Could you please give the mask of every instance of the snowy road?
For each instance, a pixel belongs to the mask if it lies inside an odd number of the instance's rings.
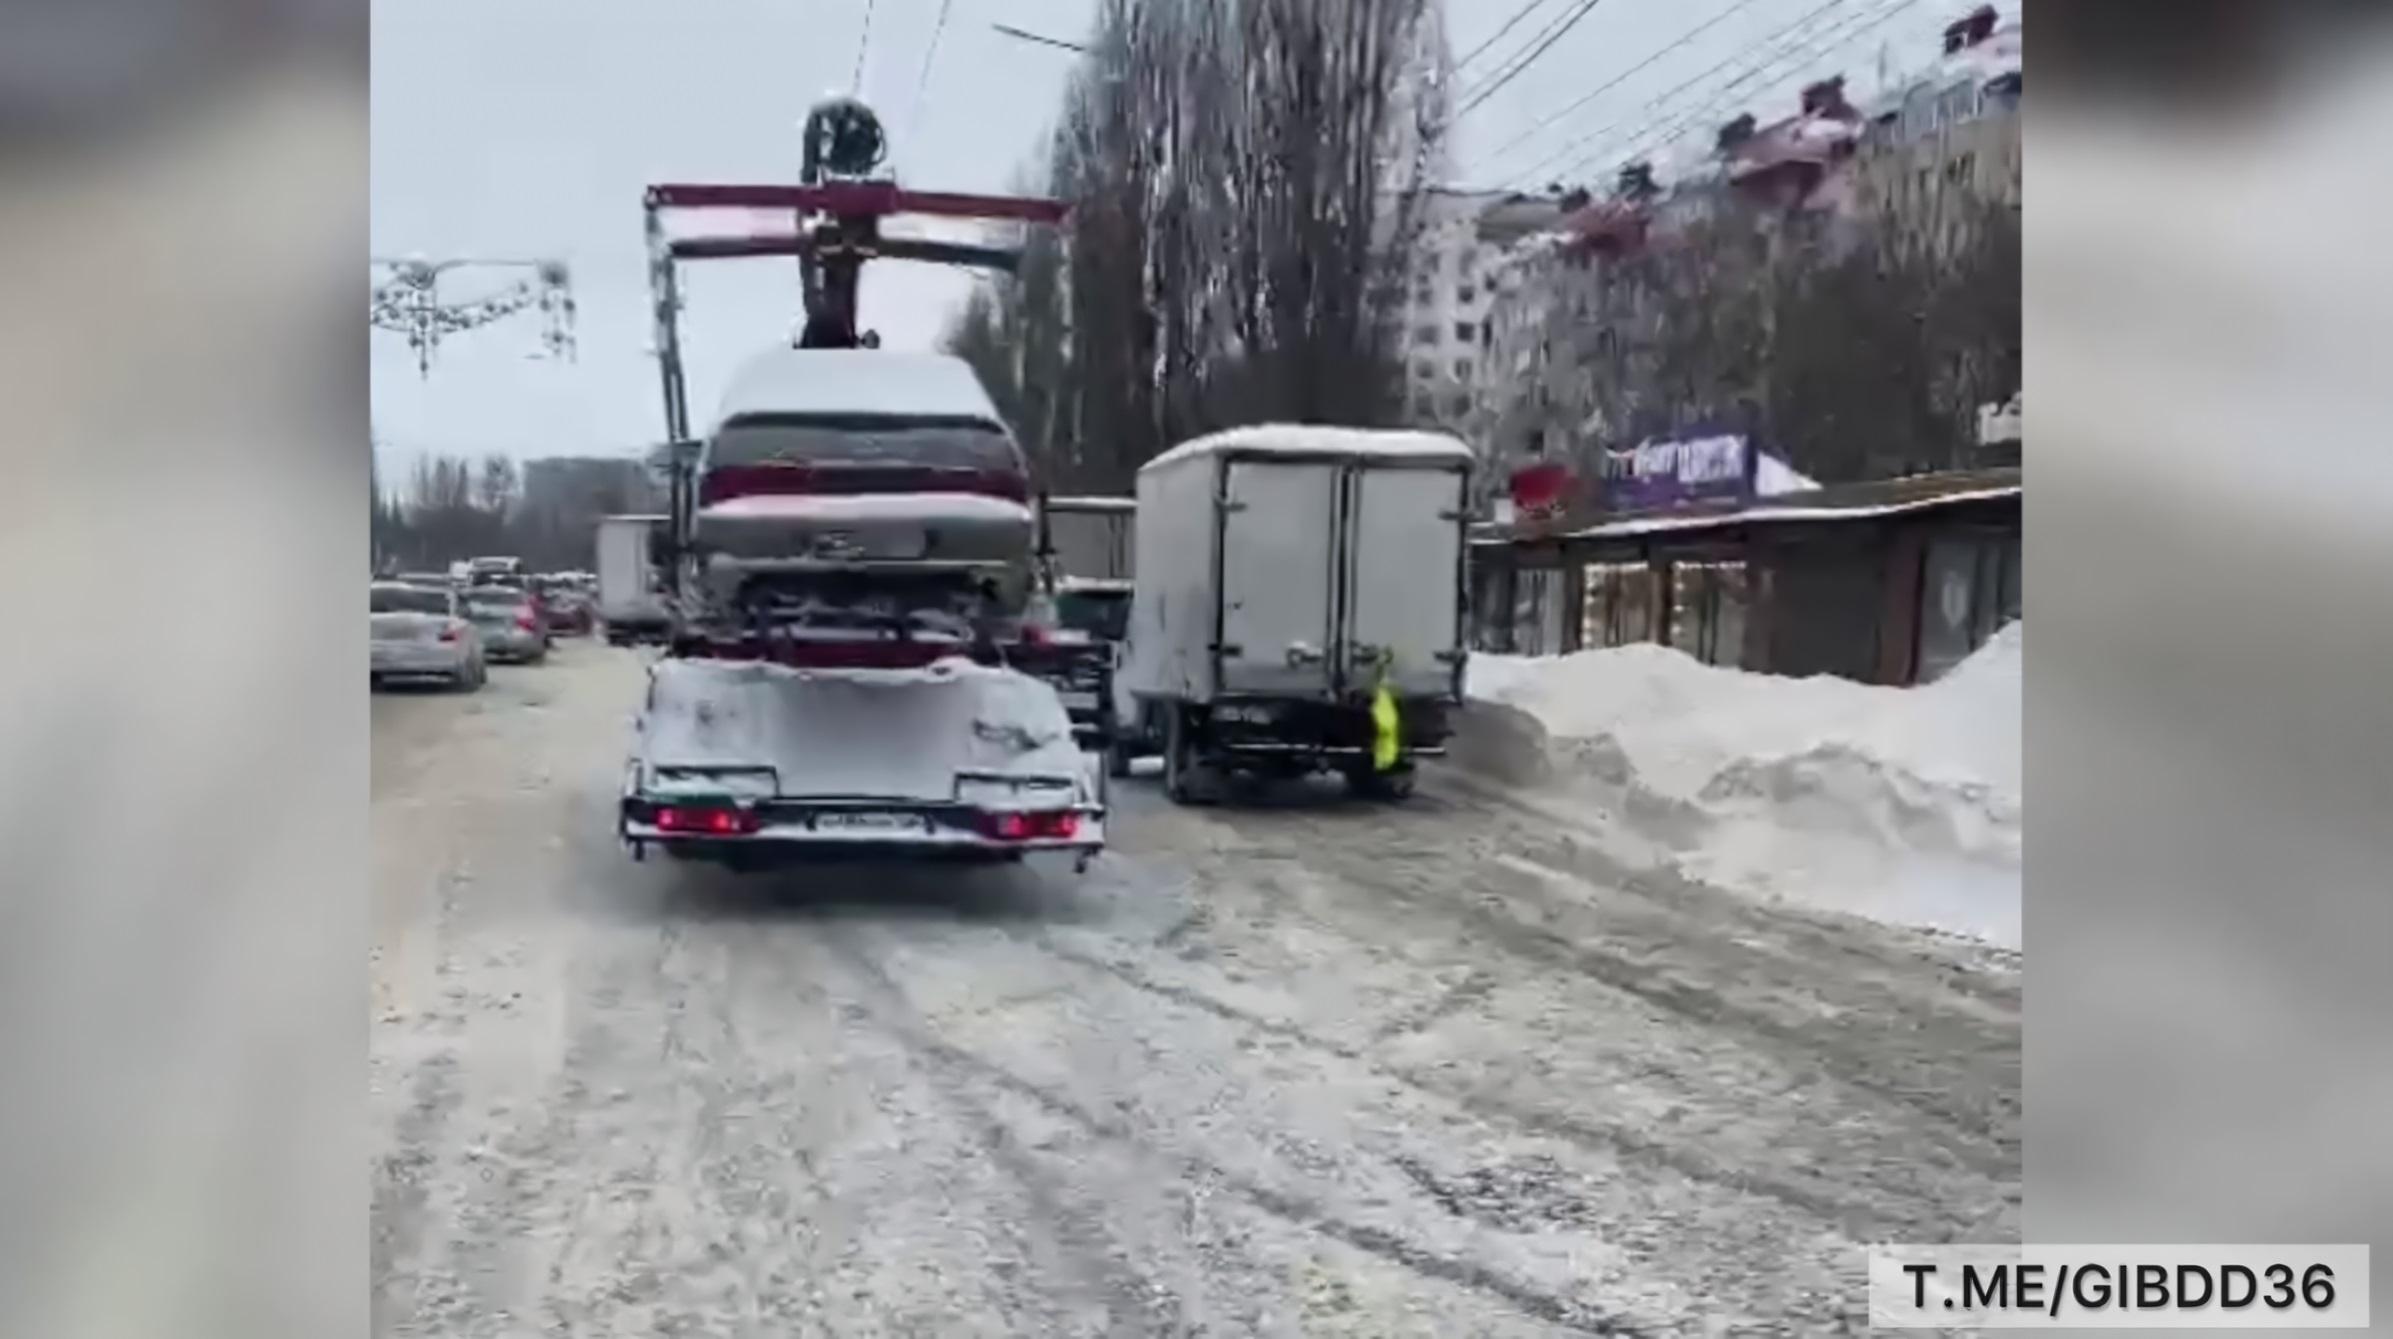
[[[639,663],[634,654],[577,643],[544,667],[497,669],[483,694],[378,694],[374,701],[373,1266],[379,1335],[756,1335],[1812,1333],[1859,1327],[1859,1242],[2006,1238],[2018,1227],[2020,1026],[2016,965],[1895,930],[1762,907],[1618,868],[1591,842],[1490,793],[1435,779],[1402,811],[1316,799],[1247,810],[1174,811],[1143,781],[1117,791],[1116,849],[1079,882],[1063,867],[984,871],[826,870],[749,880],[625,856],[608,831]]]

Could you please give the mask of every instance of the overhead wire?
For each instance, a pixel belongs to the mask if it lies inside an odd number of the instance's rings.
[[[1548,0],[1527,0],[1497,31],[1455,62],[1454,69],[1458,71],[1467,66],[1479,56],[1491,48],[1531,13],[1546,4]]]
[[[932,35],[927,46],[908,118],[908,141],[912,140],[919,124],[937,52],[952,9],[953,0],[942,0]]]
[[[1531,66],[1564,35],[1597,7],[1603,0],[1583,0],[1579,7],[1547,30],[1542,40],[1514,60],[1474,94],[1466,92],[1465,105],[1456,112],[1457,117],[1467,115]]]
[[[1740,49],[1713,66],[1654,98],[1637,111],[1614,121],[1601,129],[1567,142],[1515,175],[1514,181],[1532,181],[1585,146],[1612,134],[1656,112],[1681,94],[1744,60],[1758,50],[1772,45],[1821,16],[1846,4],[1849,0],[1827,0],[1764,37]]]
[[[1751,81],[1754,76],[1793,57],[1796,63],[1776,76],[1783,79],[1806,63],[1814,62],[1839,51],[1921,1],[1897,0],[1881,9],[1857,15],[1838,25],[1842,30],[1822,41],[1782,51],[1719,91],[1691,111],[1676,116],[1658,117],[1627,137],[1636,145],[1628,153],[1608,155],[1626,161],[1648,159],[1717,117],[1734,98],[1734,90]],[[1582,158],[1576,166],[1584,165],[1603,155],[1592,154]],[[1654,131],[1653,139],[1639,139],[1648,131]]]
[[[860,97],[874,14],[878,0],[867,0],[857,51],[851,87],[851,97]]]
[[[1650,54],[1643,60],[1521,132],[1490,153],[1490,161],[1497,159],[1549,126],[1585,106],[1604,93],[1646,69],[1671,52],[1678,49],[1734,14],[1749,8],[1759,0],[1738,0],[1734,4],[1672,42]]]

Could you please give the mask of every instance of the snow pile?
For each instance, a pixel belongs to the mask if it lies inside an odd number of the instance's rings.
[[[1706,666],[1670,648],[1646,644],[1547,658],[1472,656],[1467,687],[1473,702],[1458,753],[1463,761],[1509,780],[1596,802],[1631,831],[1660,845],[1687,874],[1724,887],[2018,944],[2023,633],[2016,621],[1937,683],[1912,689],[1869,686],[1827,676],[1791,679]]]

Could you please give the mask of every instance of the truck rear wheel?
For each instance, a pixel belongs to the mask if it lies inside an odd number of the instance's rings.
[[[1415,787],[1415,772],[1409,761],[1389,771],[1380,771],[1365,763],[1349,769],[1347,776],[1350,792],[1358,798],[1399,802],[1411,798]]]
[[[1184,706],[1175,703],[1168,710],[1164,745],[1166,794],[1175,804],[1192,805],[1208,803],[1212,799],[1204,770],[1198,761],[1188,712]]]

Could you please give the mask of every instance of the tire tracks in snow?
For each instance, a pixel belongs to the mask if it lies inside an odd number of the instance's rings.
[[[907,1000],[903,988],[881,966],[849,944],[841,955],[876,984],[886,1012],[876,1020],[946,1072],[965,1076],[1029,1102],[1058,1119],[1167,1168],[1184,1181],[1225,1188],[1256,1209],[1312,1233],[1327,1237],[1421,1276],[1501,1299],[1525,1316],[1583,1334],[1635,1336],[1643,1332],[1594,1306],[1526,1286],[1476,1263],[1439,1254],[1387,1230],[1337,1217],[1302,1195],[1275,1189],[1199,1157],[1159,1147],[1125,1122],[1098,1113],[1045,1086],[1025,1079],[1007,1068],[938,1038]]]
[[[1461,805],[1373,812],[1335,806],[1163,811],[1166,837],[1212,889],[1207,905],[1257,903],[1268,925],[1297,914],[1329,933],[1420,963],[1415,946],[1447,943],[1459,957],[1491,950],[1532,967],[1521,980],[1559,971],[1586,979],[1678,1022],[1686,1057],[1745,1055],[1800,1087],[1827,1078],[1835,1087],[1804,1094],[1894,1125],[1886,1134],[1929,1158],[1926,1166],[1887,1162],[1873,1144],[1848,1133],[1813,1151],[1817,1168],[1856,1167],[1860,1178],[1808,1174],[1799,1154],[1765,1170],[1727,1161],[1679,1131],[1654,1135],[1620,1121],[1600,1122],[1365,1054],[1420,1015],[1402,1016],[1367,1047],[1335,1040],[1104,956],[1077,955],[1130,985],[1338,1056],[1520,1128],[1638,1158],[1706,1184],[1769,1196],[1837,1225],[1860,1241],[1883,1235],[1940,1236],[1981,1215],[1967,1203],[2002,1186],[2017,1201],[2017,1032],[1947,1003],[1921,1038],[1920,1000],[1830,979],[1858,949],[1837,954],[1822,968],[1770,951],[1780,917],[1774,908],[1729,903],[1719,890],[1699,889],[1691,906],[1654,902],[1650,893],[1614,896],[1598,911],[1555,900],[1549,888],[1487,862],[1487,849],[1521,849],[1537,837],[1501,820],[1492,833],[1454,829],[1473,812]],[[1340,891],[1332,902],[1307,905],[1267,887],[1281,869],[1326,875]],[[1687,1071],[1696,1099],[1738,1107],[1784,1101],[1763,1090],[1740,1100],[1699,1068]],[[1460,932],[1408,933],[1390,926],[1389,905]],[[1822,996],[1835,1000],[1836,1025],[1822,1027],[1804,1007]],[[1723,999],[1707,981],[1735,982],[1757,996],[1742,1004]],[[1542,899],[1546,925],[1524,920],[1513,899]],[[1474,1005],[1448,995],[1420,1007],[1443,1016]],[[1829,935],[1835,928],[1796,918],[1788,928],[1801,935]],[[1222,926],[1255,930],[1254,916],[1213,915]],[[1925,965],[1907,953],[1887,960],[1918,976]],[[1946,1097],[1947,1088],[1975,1094],[1985,1107]],[[1663,1053],[1666,1081],[1686,1063]],[[1970,1190],[1931,1170],[1938,1165],[1967,1179]],[[1763,1003],[1795,1011],[1798,1023],[1775,1016]],[[1513,976],[1483,958],[1470,969]],[[1857,1011],[1869,1025],[1856,1034],[1848,1021]],[[1632,951],[1608,947],[1624,935]],[[1702,924],[1716,910],[1726,925]]]

